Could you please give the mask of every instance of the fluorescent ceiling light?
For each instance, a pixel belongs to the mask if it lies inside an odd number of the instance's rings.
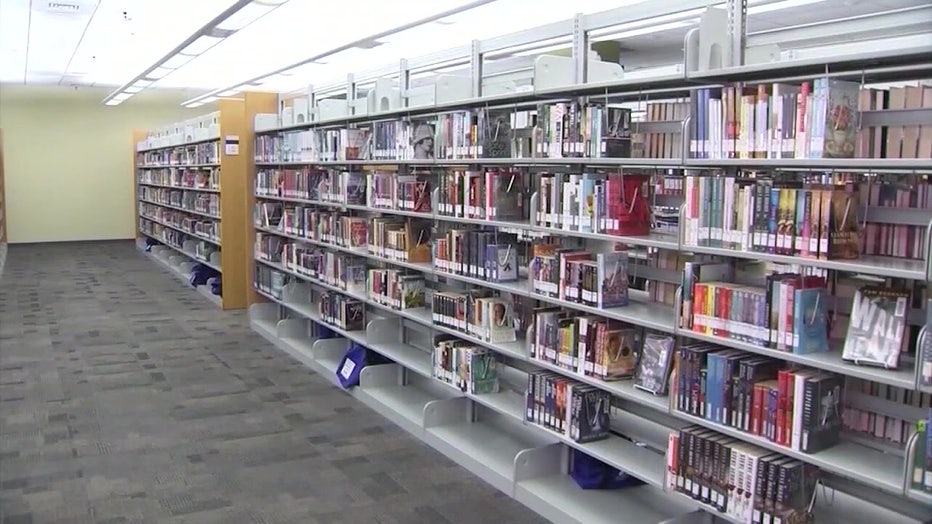
[[[210,103],[218,100],[218,97],[214,96],[212,96],[202,100],[201,102],[207,104],[205,103]]]
[[[134,86],[130,86],[124,89],[125,94],[126,93],[136,93],[140,92],[143,88],[142,87],[138,87]]]
[[[237,31],[249,25],[280,5],[285,2],[274,3],[257,1],[254,0],[252,3],[248,4],[232,15],[225,20],[219,23],[216,27],[223,30]]]
[[[162,78],[166,76],[172,72],[172,69],[165,67],[160,66],[147,73],[144,78],[151,79],[154,81]]]
[[[115,98],[105,102],[105,105],[110,106],[114,106],[118,105],[122,103],[122,100],[116,100]]]
[[[126,93],[121,93],[113,97],[113,101],[114,100],[121,102],[124,101],[128,99],[132,96],[132,94]]]
[[[196,57],[194,56],[179,53],[170,57],[161,64],[162,67],[170,69],[177,69],[181,67]]]
[[[180,53],[185,55],[196,56],[205,52],[224,39],[212,36],[205,35],[199,37],[199,38],[184,48]]]
[[[752,6],[747,9],[748,15],[752,15],[775,11],[784,9],[809,5],[821,2],[825,0],[783,0],[783,1],[760,5]]]
[[[225,97],[232,96],[236,95],[240,93],[240,91],[233,89],[229,90],[228,90],[218,93],[218,95],[216,96]]]
[[[183,107],[190,108],[195,108],[200,106],[203,105],[203,102],[193,102],[191,103],[185,104],[185,106]]]
[[[153,83],[153,81],[144,79],[140,79],[135,82],[131,87],[137,87],[141,89],[143,89],[149,86]]]

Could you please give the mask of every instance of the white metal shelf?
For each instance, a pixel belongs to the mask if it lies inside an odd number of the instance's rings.
[[[206,241],[217,246],[221,246],[221,243],[219,239],[208,237],[182,229],[179,226],[173,225],[155,218],[144,214],[140,214],[139,217],[146,220],[159,224],[163,226],[177,231],[187,235],[195,239]]]
[[[176,144],[138,149],[135,150],[138,153],[167,149],[172,149],[194,145],[213,142],[220,142],[220,136],[196,140],[188,141]]]
[[[176,246],[170,244],[164,239],[156,235],[140,230],[139,233],[158,241],[162,245],[169,248],[194,261],[216,270],[216,271],[221,272],[221,267],[207,260],[203,259],[192,253],[190,253]]]
[[[324,201],[256,194],[256,198],[260,199],[354,210],[427,219],[444,222],[470,224],[501,228],[510,228],[536,232],[557,236],[625,244],[630,246],[655,248],[690,253],[705,254],[749,260],[763,260],[786,264],[793,264],[861,274],[918,280],[925,280],[925,261],[891,257],[864,255],[854,260],[832,260],[805,258],[749,251],[743,251],[711,246],[681,245],[675,236],[654,233],[643,236],[620,236],[598,233],[575,231],[532,224],[527,221],[507,221],[448,216],[434,212],[428,213],[370,207],[359,205],[347,205]],[[269,228],[268,232],[287,236]],[[293,235],[288,238],[303,239]]]
[[[181,169],[196,169],[219,168],[221,164],[218,162],[212,162],[208,163],[175,164],[138,164],[136,167],[140,169],[162,169],[166,168]]]
[[[824,169],[858,171],[898,171],[921,172],[925,173],[932,172],[932,159],[898,159],[888,158],[884,159],[866,158],[803,158],[781,159],[706,159],[690,158],[683,161],[683,167],[688,168],[752,167],[780,169]]]
[[[215,220],[221,220],[220,216],[211,215],[211,214],[194,210],[187,209],[182,207],[176,206],[169,204],[152,201],[141,198],[138,198],[138,201],[182,212]]]
[[[170,185],[166,184],[160,184],[149,182],[141,181],[137,181],[137,184],[146,186],[180,190],[189,191],[203,192],[214,193],[221,193],[220,188],[207,188],[183,186]]]
[[[348,248],[284,233],[275,229],[256,226],[257,231],[269,233],[381,262],[386,263],[461,282],[489,288],[607,318],[663,332],[714,343],[812,367],[858,377],[890,385],[912,389],[915,379],[914,370],[905,368],[893,370],[858,365],[841,360],[839,352],[835,351],[821,354],[799,355],[774,349],[761,347],[731,339],[702,334],[688,330],[681,330],[676,325],[675,308],[664,304],[631,300],[628,306],[603,309],[533,293],[527,280],[497,283],[436,270],[430,264],[404,262],[377,256],[364,250]],[[434,326],[439,330],[448,332],[516,358],[526,358],[526,352],[522,348],[519,353],[509,347],[491,347],[487,342],[470,338],[467,334],[442,326]],[[378,307],[390,309],[361,295],[353,297]],[[306,276],[286,270],[278,264],[276,268],[304,279],[313,280]],[[337,286],[334,290],[341,291]]]
[[[256,258],[260,262],[292,275],[310,284],[337,291],[379,308],[419,323],[434,330],[450,334],[493,350],[505,356],[556,372],[609,392],[621,398],[663,413],[667,413],[686,422],[695,423],[818,466],[826,471],[863,482],[867,479],[875,479],[875,484],[884,491],[902,495],[901,464],[903,459],[894,455],[887,455],[875,449],[849,442],[845,442],[816,454],[807,454],[777,445],[763,438],[684,413],[669,408],[669,396],[657,396],[634,388],[632,381],[608,382],[576,373],[556,365],[529,357],[523,343],[490,343],[454,329],[432,323],[431,312],[425,308],[400,311],[377,303],[362,295],[347,293],[339,288],[286,269],[278,264]],[[430,377],[430,363],[428,354],[413,348],[402,350],[395,344],[386,356],[424,376]],[[631,444],[642,454],[640,464],[630,457],[622,462],[627,470],[649,483],[660,485],[663,479],[663,470],[654,470],[656,458],[642,453],[650,453]],[[618,460],[608,458],[621,455],[620,449],[602,450],[598,448],[618,445],[592,443],[580,448],[603,460],[618,465]],[[477,396],[471,398],[513,418],[517,401],[504,399],[501,395],[494,398],[498,401],[489,403]],[[364,332],[351,332],[347,337],[380,353],[379,346],[365,339]],[[261,293],[269,298],[299,312],[307,314],[309,306],[299,309],[295,306]],[[572,446],[571,441],[543,428],[529,424]],[[312,313],[307,317],[319,321],[319,315]]]

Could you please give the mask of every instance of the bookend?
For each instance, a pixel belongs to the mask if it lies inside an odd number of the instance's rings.
[[[280,342],[279,346],[286,350],[291,356],[306,366],[314,368],[314,360],[311,348],[315,340],[314,338],[308,336],[308,321],[302,318],[293,318],[280,320],[277,325],[277,331]]]
[[[311,288],[310,284],[304,283],[288,283],[282,289],[282,302],[291,305],[297,305],[312,306],[311,297]]]

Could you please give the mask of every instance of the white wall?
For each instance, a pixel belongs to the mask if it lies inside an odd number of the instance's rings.
[[[179,105],[185,93],[153,94],[148,98],[132,99],[119,106],[104,106],[101,102],[107,90],[86,88],[76,91],[67,87],[3,85],[0,89],[0,127],[3,131],[4,171],[6,195],[8,242],[13,243],[133,238],[135,208],[133,182],[134,145],[131,138],[133,130],[147,130],[163,124],[210,112],[210,106],[187,111]]]

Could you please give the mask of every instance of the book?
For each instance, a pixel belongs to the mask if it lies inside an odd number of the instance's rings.
[[[792,353],[801,354],[821,353],[829,351],[828,338],[827,295],[825,288],[812,288],[796,289],[794,293],[793,338]]]
[[[821,373],[804,379],[803,398],[802,427],[800,450],[806,453],[815,453],[839,443],[841,424],[841,388],[842,380],[836,375],[829,373]]]
[[[861,364],[875,365],[893,369],[898,367],[900,353],[903,347],[910,294],[908,290],[868,286],[858,290],[855,296],[842,356],[846,360]]]
[[[634,380],[635,387],[657,395],[664,395],[667,391],[667,386],[674,349],[674,341],[672,337],[666,335],[648,334],[645,339],[635,373]]]

